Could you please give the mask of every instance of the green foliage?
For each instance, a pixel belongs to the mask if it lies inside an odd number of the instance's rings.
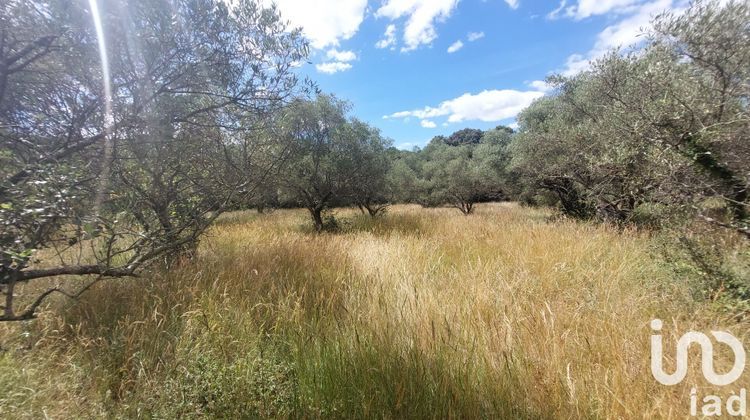
[[[446,139],[444,141],[447,145],[454,146],[466,145],[475,144],[479,144],[482,138],[483,134],[482,130],[467,128],[460,130],[453,133]]]
[[[88,3],[55,0],[43,3],[14,1],[0,7],[0,254],[0,288],[8,300],[0,319],[15,320],[32,318],[40,300],[28,295],[14,305],[14,285],[46,277],[77,274],[113,276],[132,276],[158,261],[172,262],[189,253],[214,219],[239,195],[259,184],[261,176],[230,170],[248,166],[234,150],[240,143],[248,148],[248,139],[298,90],[298,78],[292,66],[307,55],[307,45],[299,30],[289,29],[275,8],[266,8],[258,1],[250,0],[228,3],[216,0],[176,1],[108,1],[97,10],[106,41],[106,50],[101,52]],[[100,52],[108,57],[106,70],[101,68]]]
[[[193,354],[178,371],[177,375],[169,381],[154,408],[152,415],[165,418],[219,418],[256,419],[288,416],[293,409],[297,398],[297,388],[294,370],[288,363],[278,359],[268,350],[265,354],[241,354],[229,362],[220,355],[209,352]]]
[[[510,156],[508,148],[513,132],[504,126],[486,132],[468,129],[457,131],[452,137],[456,139],[468,136],[472,139],[452,142],[440,136],[433,139],[423,150],[396,153],[392,158],[394,162],[387,176],[393,190],[395,199],[402,202],[413,202],[428,206],[438,206],[447,204],[458,209],[465,214],[472,214],[474,203],[506,199],[509,189],[507,167]]]
[[[597,61],[590,70],[577,76],[552,78],[556,94],[537,101],[519,115],[520,133],[513,140],[511,170],[519,184],[520,196],[532,197],[541,189],[555,194],[564,213],[581,219],[596,218],[623,224],[643,221],[652,226],[655,218],[643,216],[642,206],[672,209],[671,215],[661,211],[660,223],[670,224],[670,219],[684,218],[687,213],[700,214],[699,204],[707,198],[718,198],[734,213],[725,224],[740,231],[746,230],[747,220],[750,151],[746,141],[750,118],[747,99],[747,81],[750,77],[750,37],[746,23],[750,17],[750,8],[745,2],[733,2],[723,5],[713,2],[694,2],[683,16],[661,15],[655,19],[655,28],[643,50],[623,56],[615,51]]]
[[[373,215],[377,207],[388,202],[386,176],[389,169],[389,163],[386,152],[390,142],[382,138],[378,130],[358,120],[346,117],[351,105],[335,97],[321,94],[313,101],[297,100],[284,115],[282,121],[284,135],[288,142],[290,151],[286,166],[281,175],[281,183],[286,192],[310,212],[316,231],[333,226],[322,218],[322,214],[330,205],[354,203],[367,208]]]
[[[674,271],[676,277],[686,280],[694,299],[709,301],[716,309],[740,320],[744,320],[750,312],[750,251],[742,239],[722,231],[713,231],[704,227],[693,227],[689,229],[684,227],[659,237],[657,248],[664,257],[670,269]]]
[[[380,337],[376,334],[364,333],[366,327],[362,326],[363,333],[355,338],[340,337],[336,340],[317,339],[303,347],[298,345],[297,363],[299,367],[301,401],[304,405],[300,412],[328,418],[356,418],[374,415],[393,418],[443,418],[471,416],[520,419],[543,418],[535,409],[525,407],[510,398],[510,391],[493,382],[489,374],[476,366],[480,363],[469,353],[460,367],[451,363],[453,351],[446,345],[435,350],[442,356],[428,357],[415,347],[399,345],[392,336]],[[507,376],[507,385],[513,382],[512,374]]]

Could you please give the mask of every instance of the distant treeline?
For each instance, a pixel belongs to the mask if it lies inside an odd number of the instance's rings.
[[[476,202],[504,199],[558,207],[565,215],[580,219],[595,219],[622,224],[657,226],[698,219],[748,236],[748,187],[750,176],[750,10],[747,2],[731,2],[722,6],[715,2],[696,2],[678,16],[666,13],[655,17],[653,29],[645,35],[640,45],[630,51],[614,51],[593,63],[588,70],[572,77],[554,76],[547,79],[552,91],[518,115],[518,132],[503,126],[490,130],[463,129],[447,137],[437,136],[422,150],[402,151],[383,146],[378,159],[379,171],[370,172],[354,184],[369,187],[366,200],[354,190],[336,195],[336,204],[412,202],[428,206],[449,204],[470,215]],[[283,195],[278,198],[283,205],[293,205],[295,200]]]

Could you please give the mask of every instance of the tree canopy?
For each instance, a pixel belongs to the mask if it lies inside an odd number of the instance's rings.
[[[252,188],[245,177],[224,178],[233,161],[227,149],[292,98],[300,85],[292,65],[306,56],[308,47],[298,31],[289,29],[276,11],[253,1],[228,3],[211,0],[183,1],[111,1],[91,11],[84,2],[52,1],[43,3],[13,1],[0,8],[0,172],[0,280],[6,300],[1,320],[28,319],[49,293],[79,294],[53,287],[20,308],[14,298],[16,285],[40,278],[64,275],[131,276],[163,257],[170,259],[191,249],[198,238],[238,192]]]
[[[623,55],[613,52],[594,64],[591,70],[574,77],[552,79],[557,92],[536,102],[519,116],[520,133],[514,140],[512,169],[517,171],[527,194],[540,189],[555,193],[566,213],[579,218],[598,217],[619,222],[636,222],[643,211],[656,208],[682,215],[695,214],[701,217],[709,199],[719,199],[730,212],[725,222],[741,232],[747,229],[750,117],[748,106],[750,69],[750,36],[747,23],[750,17],[748,4],[736,1],[720,8],[716,3],[694,3],[682,16],[664,14],[656,18],[646,46],[634,53]]]

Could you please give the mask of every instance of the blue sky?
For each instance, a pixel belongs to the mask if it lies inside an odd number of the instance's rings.
[[[543,78],[552,73],[574,74],[585,69],[589,63],[611,48],[635,43],[653,15],[663,10],[679,11],[684,5],[684,0],[578,0],[552,1],[511,0],[275,0],[283,16],[295,26],[301,27],[313,46],[309,64],[304,64],[300,71],[315,81],[322,90],[351,101],[354,107],[352,114],[377,127],[399,147],[406,148],[425,145],[432,137],[467,127],[486,129],[501,124],[512,125],[518,112],[547,91]]]

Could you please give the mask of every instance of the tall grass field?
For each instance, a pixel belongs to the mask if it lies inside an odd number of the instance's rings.
[[[201,243],[196,256],[174,268],[135,279],[107,280],[88,291],[79,301],[54,300],[36,321],[0,324],[0,418],[496,418],[521,419],[572,418],[616,419],[689,417],[691,390],[725,396],[750,386],[747,372],[730,387],[712,387],[701,377],[699,349],[691,349],[689,376],[676,386],[658,384],[650,370],[651,319],[664,321],[665,370],[673,371],[675,340],[686,331],[726,330],[748,343],[748,326],[706,300],[693,297],[690,286],[665,263],[651,234],[551,218],[551,212],[508,204],[484,204],[470,217],[451,209],[393,206],[383,217],[371,218],[351,209],[336,210],[339,230],[316,235],[310,228],[309,216],[303,210],[279,210],[269,214],[242,212],[225,215]],[[717,345],[716,370],[726,372],[733,363],[731,352]]]

